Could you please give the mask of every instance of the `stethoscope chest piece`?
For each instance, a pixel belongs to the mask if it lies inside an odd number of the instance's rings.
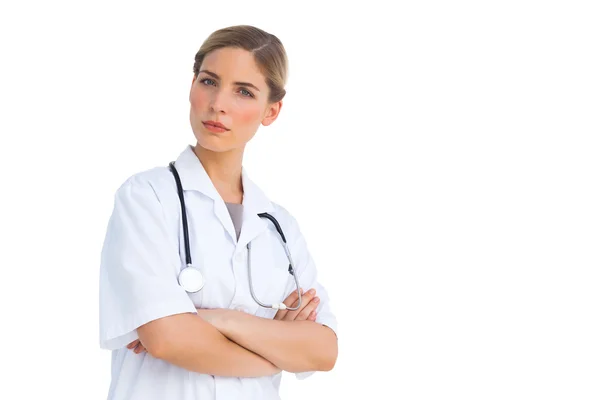
[[[204,287],[205,283],[205,279],[203,275],[199,269],[190,265],[181,270],[179,274],[178,280],[181,287],[189,293],[195,293],[200,291]]]

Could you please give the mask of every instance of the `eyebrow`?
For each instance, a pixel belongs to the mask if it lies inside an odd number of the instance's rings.
[[[251,87],[255,89],[260,92],[260,90],[254,85],[248,82],[234,82],[235,85],[246,86]],[[215,78],[220,80],[221,78],[215,73],[208,70],[202,70],[198,72],[200,73],[199,74],[203,72]]]

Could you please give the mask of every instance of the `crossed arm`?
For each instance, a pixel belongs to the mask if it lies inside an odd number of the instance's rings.
[[[255,377],[273,375],[283,370],[290,372],[327,371],[332,369],[337,359],[337,338],[333,330],[314,321],[315,314],[311,312],[317,305],[310,301],[315,294],[309,291],[303,295],[303,308],[295,312],[279,310],[274,320],[249,315],[239,311],[226,309],[198,309],[198,315],[186,313],[174,315],[152,321],[138,328],[138,333],[141,344],[151,355],[192,371],[214,375],[244,377]],[[293,292],[284,302],[289,306],[298,301]]]

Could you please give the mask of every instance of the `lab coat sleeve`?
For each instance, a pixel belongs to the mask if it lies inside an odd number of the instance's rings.
[[[292,223],[291,232],[295,233],[290,237],[293,241],[290,245],[290,250],[298,276],[300,285],[303,289],[308,290],[311,288],[315,288],[317,295],[321,300],[316,310],[317,314],[316,322],[326,326],[333,330],[336,335],[338,334],[337,319],[333,312],[329,296],[327,290],[317,279],[317,271],[315,263],[310,253],[305,239],[301,232],[296,220],[292,216]],[[307,378],[312,375],[316,371],[306,371],[308,372],[295,373],[296,378],[301,380]]]
[[[114,350],[125,346],[138,338],[137,328],[151,321],[174,314],[197,312],[192,301],[177,282],[177,272],[181,266],[177,244],[177,238],[170,237],[167,233],[166,221],[161,204],[151,184],[136,176],[132,176],[120,187],[115,195],[113,212],[110,217],[101,254],[99,300],[99,308],[100,348]]]

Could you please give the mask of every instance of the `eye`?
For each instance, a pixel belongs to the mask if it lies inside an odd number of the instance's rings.
[[[252,93],[247,90],[242,88],[240,91],[244,97],[248,97],[252,98],[254,97]],[[248,94],[243,94],[246,93]]]
[[[201,80],[200,81],[200,82],[206,85],[213,85],[210,83],[204,83],[208,81],[215,83],[214,82],[214,80],[210,78],[205,78]]]

